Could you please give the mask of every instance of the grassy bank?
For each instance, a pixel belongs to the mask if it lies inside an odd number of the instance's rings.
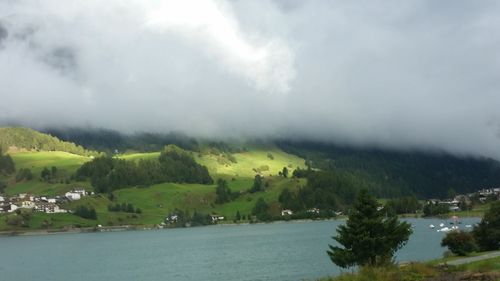
[[[465,257],[450,257],[422,263],[412,263],[399,266],[394,265],[382,267],[365,267],[354,273],[344,273],[336,277],[325,277],[316,281],[418,281],[431,280],[435,281],[446,280],[500,280],[500,257],[495,257],[486,259],[457,266],[443,265],[447,262],[464,258]],[[480,256],[487,253],[483,252],[481,253],[475,253],[470,256]],[[474,276],[478,279],[466,279],[470,276]]]

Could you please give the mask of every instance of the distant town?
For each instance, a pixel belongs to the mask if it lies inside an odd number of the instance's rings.
[[[79,200],[85,196],[94,195],[94,192],[88,192],[84,189],[80,188],[74,188],[74,189],[66,193],[62,196],[48,197],[50,196],[36,196],[26,193],[22,193],[8,197],[0,196],[0,213],[12,213],[19,209],[31,209],[35,211],[49,214],[58,213],[66,213],[71,212],[62,208],[61,209],[61,204],[71,201]]]

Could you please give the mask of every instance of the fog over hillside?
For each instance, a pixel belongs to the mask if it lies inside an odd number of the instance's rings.
[[[0,1],[0,123],[37,127],[101,127],[127,132],[143,131],[158,132],[182,131],[191,136],[214,137],[264,137],[303,139],[404,149],[431,149],[466,155],[486,156],[500,159],[500,52],[500,2],[496,1],[297,1],[207,0],[203,1],[97,0]]]

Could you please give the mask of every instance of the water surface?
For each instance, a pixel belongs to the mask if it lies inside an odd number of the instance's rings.
[[[22,281],[27,280],[72,280],[76,281],[103,280],[112,281],[135,280],[218,280],[294,280],[313,279],[324,276],[338,274],[341,270],[330,262],[326,251],[336,228],[342,221],[318,221],[314,222],[293,222],[251,225],[215,226],[180,229],[50,235],[36,236],[0,237],[0,280]],[[439,245],[444,234],[428,228],[429,224],[437,225],[442,221],[437,219],[407,219],[414,226],[414,233],[406,246],[397,253],[397,260],[401,261],[434,259],[441,257],[445,249]],[[478,222],[477,218],[463,219],[462,225]]]

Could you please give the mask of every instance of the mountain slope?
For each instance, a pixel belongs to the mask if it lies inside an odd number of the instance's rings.
[[[27,128],[15,127],[6,127],[4,128],[0,128],[0,146],[6,151],[16,151],[20,150],[37,151],[61,151],[84,156],[94,156],[99,154],[96,152],[87,150],[81,146],[70,142],[62,141],[56,137]]]
[[[500,164],[497,160],[482,158],[460,157],[444,153],[415,151],[409,152],[367,148],[357,148],[308,142],[295,142],[283,141],[279,143],[279,147],[289,153],[297,155],[308,160],[312,167],[327,171],[332,171],[351,175],[357,180],[359,185],[363,185],[375,191],[379,196],[386,197],[414,194],[422,198],[445,197],[454,192],[461,193],[472,192],[482,188],[500,187]]]

